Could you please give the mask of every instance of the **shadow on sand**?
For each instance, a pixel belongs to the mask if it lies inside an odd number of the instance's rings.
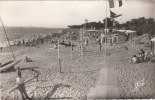
[[[17,70],[14,68],[15,67],[11,68],[5,71],[0,72],[2,73],[6,73],[15,72]],[[37,68],[40,68],[38,67],[29,67],[25,68],[20,68],[21,71],[26,70],[33,70]]]
[[[56,85],[55,85],[53,89],[51,89],[53,90],[49,92],[45,98],[46,99],[50,98],[51,99],[50,97],[56,92],[59,87],[67,87],[68,88],[72,86],[68,85],[58,84]],[[71,97],[61,97],[59,98],[52,98],[55,99],[71,99]]]

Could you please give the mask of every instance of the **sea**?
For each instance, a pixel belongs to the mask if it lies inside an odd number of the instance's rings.
[[[15,44],[14,43],[14,41],[21,40],[25,39],[25,40],[30,38],[34,36],[40,35],[42,36],[46,36],[47,34],[56,33],[61,33],[63,29],[61,28],[52,28],[36,27],[5,27],[6,35],[3,28],[4,27],[0,27],[0,47],[5,47],[9,46],[6,36],[7,33],[7,36],[11,45]]]

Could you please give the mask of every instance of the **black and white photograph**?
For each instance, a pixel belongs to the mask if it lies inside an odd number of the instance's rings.
[[[155,0],[65,0],[1,0],[0,3],[0,100],[41,100],[64,99],[82,100],[93,99],[155,99]]]

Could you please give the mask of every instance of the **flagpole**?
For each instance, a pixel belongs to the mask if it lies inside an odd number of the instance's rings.
[[[81,41],[80,39],[81,43],[81,56],[83,59],[83,42],[82,44],[83,40],[83,35],[82,37],[83,33],[83,29],[81,31],[80,29],[81,33],[80,31],[80,37]]]
[[[60,51],[59,40],[58,41],[58,62],[60,70],[60,74],[61,72],[61,66],[60,55]]]
[[[71,60],[72,58],[72,47],[73,49],[72,45],[72,41],[71,44]]]

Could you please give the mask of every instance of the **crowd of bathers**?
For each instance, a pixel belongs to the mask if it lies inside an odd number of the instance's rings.
[[[37,36],[35,35],[32,37],[27,39],[17,40],[14,41],[14,45],[19,46],[36,46],[40,44],[43,44],[45,40],[47,37],[42,37],[41,35]]]

